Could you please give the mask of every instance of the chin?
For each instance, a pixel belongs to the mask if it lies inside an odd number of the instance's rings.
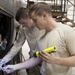
[[[22,27],[25,27],[23,24]]]
[[[38,28],[39,30],[43,30],[43,28]]]

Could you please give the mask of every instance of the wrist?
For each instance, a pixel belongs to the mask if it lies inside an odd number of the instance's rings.
[[[61,65],[62,59],[63,58],[56,58],[55,63],[55,64],[60,65]]]
[[[17,64],[13,65],[15,68],[13,69],[17,70],[20,70],[20,67],[22,67]]]
[[[6,64],[6,59],[2,59],[1,62],[2,65]]]

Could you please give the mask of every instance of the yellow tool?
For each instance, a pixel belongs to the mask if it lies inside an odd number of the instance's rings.
[[[55,52],[56,47],[54,46],[49,48],[48,48],[44,50],[45,52],[50,53]],[[34,53],[34,57],[38,57],[39,55],[39,51],[37,51]]]

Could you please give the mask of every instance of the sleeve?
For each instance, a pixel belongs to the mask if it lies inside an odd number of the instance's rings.
[[[73,29],[70,27],[68,27],[67,31],[66,29],[65,39],[67,48],[70,54],[70,55],[74,55],[75,53],[75,33],[74,29]]]
[[[18,38],[15,44],[14,45],[8,53],[2,60],[5,59],[6,61],[6,63],[12,59],[19,51],[22,47],[22,46],[24,43],[26,39],[25,34],[24,36],[24,32],[22,28],[21,27],[18,34]]]

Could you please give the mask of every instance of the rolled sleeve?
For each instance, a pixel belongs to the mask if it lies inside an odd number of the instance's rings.
[[[21,28],[18,34],[18,38],[16,42],[9,52],[8,53],[4,58],[5,59],[7,59],[7,62],[11,60],[19,51],[22,47],[26,39],[25,34],[24,36],[24,31],[21,29],[23,28]]]
[[[75,32],[70,26],[67,30],[66,35],[66,45],[68,50],[71,55],[75,54]]]

